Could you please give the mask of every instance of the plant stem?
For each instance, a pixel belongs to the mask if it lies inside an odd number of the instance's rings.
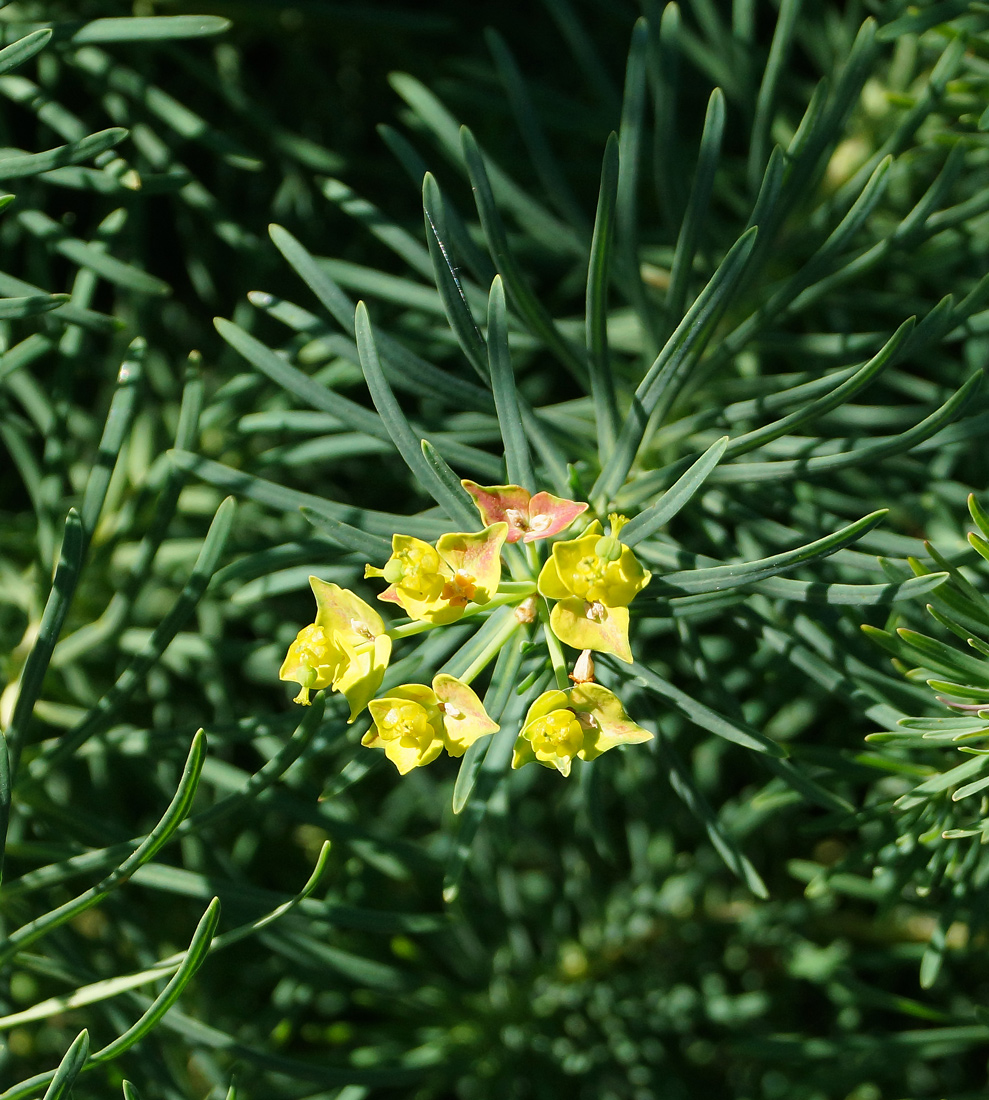
[[[463,683],[468,684],[492,661],[522,625],[515,615],[507,615],[501,629],[497,631],[479,655],[462,674],[459,678]]]

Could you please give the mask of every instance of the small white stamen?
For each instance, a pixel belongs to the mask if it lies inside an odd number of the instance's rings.
[[[585,603],[585,617],[595,622],[603,622],[607,616],[607,612],[605,607],[600,601],[594,601]]]
[[[369,640],[374,640],[374,635],[367,623],[362,620],[356,619],[350,619],[350,627],[353,632]]]

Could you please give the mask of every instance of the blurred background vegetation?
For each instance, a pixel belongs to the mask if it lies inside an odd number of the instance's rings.
[[[931,602],[971,632],[989,616],[965,586],[987,580],[965,540],[967,494],[985,490],[987,409],[977,385],[987,356],[989,10],[979,2],[881,3],[546,0],[538,4],[212,3],[24,0],[0,5],[0,188],[14,196],[0,215],[0,433],[5,461],[0,523],[0,715],[10,766],[0,777],[6,844],[0,900],[0,1100],[36,1097],[448,1098],[533,1097],[851,1100],[985,1096],[989,1036],[982,732],[966,728],[965,755],[934,726],[903,730],[901,717],[950,715],[923,682],[936,674],[984,692],[979,669],[942,651],[896,649],[906,680],[859,626],[950,632],[895,587],[916,572],[955,571]],[[588,259],[609,132],[619,132],[615,255],[606,329],[619,400],[625,402],[749,223],[761,226],[754,252],[609,498],[631,514],[654,503],[695,456],[728,434],[729,457],[642,556],[657,577],[636,626],[639,669],[605,669],[635,719],[663,734],[656,746],[613,753],[565,781],[537,767],[506,774],[504,752],[489,752],[463,813],[451,810],[456,773],[448,759],[404,777],[361,746],[336,697],[302,716],[276,673],[289,641],[312,614],[308,574],[363,589],[361,541],[301,515],[302,503],[384,538],[393,512],[431,533],[449,526],[385,440],[345,422],[338,396],[373,410],[353,342],[353,302],[367,300],[402,404],[461,477],[503,482],[499,428],[435,280],[422,218],[422,170],[440,181],[440,231],[479,327],[498,259],[475,207],[456,128],[467,123],[485,154],[512,254],[565,339],[559,344],[514,300],[510,336],[519,392],[548,441],[537,458],[554,491],[588,495],[604,465],[585,376],[567,364],[566,341],[583,345]],[[884,522],[825,560],[721,592],[659,577],[777,555],[883,508]],[[919,322],[868,390],[818,405],[913,317]],[[453,629],[403,654],[398,675],[426,680],[465,636]],[[277,364],[295,366],[327,393],[321,401]],[[502,725],[517,724],[528,697],[512,695]],[[447,374],[420,384],[419,357]],[[746,435],[793,413],[777,433]]]

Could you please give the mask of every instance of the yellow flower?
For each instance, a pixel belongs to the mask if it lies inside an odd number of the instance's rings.
[[[382,569],[366,565],[365,577],[382,577],[390,584],[378,599],[398,603],[411,618],[439,625],[455,621],[462,616],[468,603],[485,604],[497,593],[501,575],[500,553],[508,532],[508,523],[501,522],[474,533],[449,533],[440,537],[435,547],[414,537],[397,534],[392,539],[392,554]]]
[[[568,777],[574,757],[589,761],[617,745],[644,743],[655,736],[629,719],[619,699],[611,691],[596,683],[579,683],[568,691],[556,690],[543,693],[530,706],[514,749],[512,767],[516,769],[535,761]]]
[[[300,684],[300,692],[294,701],[308,706],[310,691],[329,687],[344,694],[350,705],[349,722],[353,722],[380,686],[391,652],[391,639],[384,633],[385,626],[381,616],[355,594],[334,584],[310,576],[310,584],[316,598],[318,611],[315,622],[302,629],[290,647],[279,673],[280,679]]]
[[[437,674],[431,688],[415,683],[395,688],[387,696],[370,702],[369,709],[375,726],[361,739],[364,746],[382,749],[403,775],[414,768],[428,764],[445,749],[451,756],[460,757],[477,738],[496,732],[500,727],[487,715],[479,698],[468,685],[447,674]]]
[[[580,538],[555,544],[538,577],[537,586],[541,595],[557,601],[551,612],[550,625],[559,640],[577,649],[612,653],[623,661],[631,662],[632,657],[628,641],[629,603],[649,582],[652,573],[643,569],[631,549],[620,542],[618,536],[626,519],[612,514],[610,535],[604,537],[600,524],[596,520]]]

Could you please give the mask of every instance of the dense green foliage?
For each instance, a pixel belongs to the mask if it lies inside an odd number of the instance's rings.
[[[412,14],[379,5],[242,1],[206,6],[25,0],[0,7],[0,269],[0,440],[6,464],[0,528],[0,928],[0,1099],[190,1098],[528,1097],[855,1100],[984,1096],[989,1035],[986,894],[989,588],[983,371],[989,350],[989,13],[982,3],[873,3],[552,0],[480,13],[437,0]],[[359,741],[370,724],[328,691],[303,711],[277,676],[288,645],[313,615],[310,573],[375,599],[364,564],[383,565],[395,532],[435,540],[473,515],[458,480],[518,482],[629,516],[628,541],[654,577],[632,606],[632,665],[602,657],[597,676],[656,739],[576,764],[572,775],[508,766],[519,722],[552,675],[544,646],[510,644],[474,685],[503,729],[456,763],[445,756],[404,776]],[[468,667],[481,616],[397,641],[385,688]]]

